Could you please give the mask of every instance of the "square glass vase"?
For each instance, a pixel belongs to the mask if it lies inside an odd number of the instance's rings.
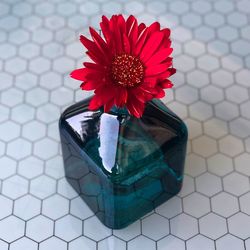
[[[114,106],[108,114],[101,109],[96,111],[88,111],[89,98],[66,109],[60,118],[59,125],[65,174],[68,181],[104,225],[110,228],[117,229],[126,227],[178,193],[182,187],[184,166],[188,133],[186,126],[182,120],[170,110],[157,98],[147,103],[143,116],[139,119],[129,115],[126,109],[119,109]]]

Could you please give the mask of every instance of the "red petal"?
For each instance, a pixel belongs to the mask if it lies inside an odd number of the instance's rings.
[[[147,26],[143,23],[141,23],[138,27],[138,35],[139,37],[142,32],[146,27]]]
[[[155,65],[161,63],[163,61],[172,53],[173,49],[171,48],[167,48],[160,50],[157,52],[150,58],[146,61],[146,65]]]
[[[148,35],[148,29],[146,28],[141,34],[137,42],[135,47],[134,52],[135,55],[139,55],[142,48],[145,43],[146,40]]]
[[[142,115],[144,111],[145,105],[145,104],[136,99],[137,98],[132,97],[127,104],[127,106],[129,113],[133,115],[138,118],[140,118]]]
[[[95,95],[91,100],[89,104],[89,109],[92,110],[96,110],[102,106],[102,102],[101,104],[99,97]]]
[[[163,98],[165,96],[165,92],[162,88],[158,87],[160,88],[157,88],[158,93],[157,94],[155,97],[156,98]]]
[[[149,34],[151,34],[157,31],[160,31],[160,26],[159,22],[155,22],[153,23],[148,27],[149,31]]]
[[[77,69],[71,72],[70,75],[71,77],[77,80],[79,80],[83,81],[85,78],[88,72],[88,69],[84,68],[79,68],[81,69]]]
[[[160,86],[164,89],[172,88],[173,86],[172,82],[170,80],[166,79],[160,82]]]
[[[151,57],[158,48],[161,43],[164,36],[163,33],[159,32],[155,32],[157,33],[152,34],[148,40],[145,44],[141,52],[140,58],[145,62],[146,61]]]
[[[98,47],[103,53],[105,55],[106,53],[106,55],[110,54],[107,52],[109,52],[108,47],[107,45],[101,37],[93,28],[89,27],[90,33],[93,39]]]
[[[111,38],[110,26],[110,22],[107,17],[103,15],[102,18],[102,22],[100,24],[101,29],[105,39],[107,42],[108,43],[110,42]]]
[[[148,67],[145,71],[145,75],[147,76],[151,76],[160,74],[167,70],[169,67],[169,63],[163,63],[165,64],[160,64]]]

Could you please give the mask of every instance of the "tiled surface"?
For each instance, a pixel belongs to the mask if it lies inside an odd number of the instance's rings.
[[[158,1],[142,0],[124,1],[94,0],[90,1],[78,0],[67,1],[59,0],[0,0],[0,189],[0,250],[49,250],[54,249],[67,250],[115,250],[132,249],[187,250],[250,250],[250,244],[250,84],[250,0],[187,1],[181,0],[172,1],[164,0]],[[172,28],[173,45],[175,49],[174,62],[178,72],[173,78],[176,87],[168,92],[164,101],[185,120],[189,128],[189,143],[183,188],[179,195],[160,206],[152,213],[123,230],[111,230],[103,226],[65,180],[63,169],[57,124],[60,113],[68,106],[88,96],[79,89],[79,83],[69,78],[68,73],[86,60],[83,49],[78,40],[79,33],[86,34],[88,25],[97,27],[102,13],[108,15],[118,12],[135,15],[142,21],[148,23],[158,20],[162,25]]]

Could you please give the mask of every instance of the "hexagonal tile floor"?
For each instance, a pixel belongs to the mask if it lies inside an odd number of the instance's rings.
[[[174,0],[133,0],[129,1],[119,0],[0,0],[0,250],[8,250],[82,250],[122,250],[126,249],[163,250],[250,250],[250,86],[250,0]],[[174,51],[174,64],[178,71],[173,77],[175,88],[167,92],[164,102],[185,120],[189,129],[189,141],[183,189],[178,195],[162,205],[146,216],[123,230],[111,230],[102,225],[95,216],[66,181],[64,175],[57,124],[60,113],[68,106],[88,96],[79,89],[79,83],[71,79],[67,74],[86,59],[78,39],[80,33],[87,34],[89,24],[97,29],[101,14],[111,15],[115,13],[133,14],[148,24],[156,20],[160,21],[162,26],[172,27],[172,36]]]

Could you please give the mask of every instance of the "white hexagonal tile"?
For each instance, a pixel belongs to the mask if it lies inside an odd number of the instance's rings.
[[[228,219],[228,224],[229,232],[234,235],[242,239],[246,239],[250,237],[250,230],[249,232],[250,224],[250,216],[247,215],[240,212],[234,215]]]
[[[248,119],[250,119],[250,108],[249,110],[250,105],[250,101],[248,101],[240,105],[240,109],[242,116]]]
[[[53,236],[54,229],[54,225],[53,221],[43,216],[44,215],[40,215],[28,221],[26,225],[26,236],[27,236],[37,242],[45,241],[44,240]]]
[[[199,176],[200,175],[206,171],[206,166],[205,159],[197,155],[192,153],[192,154],[187,155],[185,166],[185,172],[193,177]]]
[[[223,26],[218,29],[218,37],[222,40],[227,41],[225,42],[230,42],[238,38],[238,33],[237,29],[231,26],[227,25]]]
[[[200,121],[205,121],[210,118],[212,117],[213,113],[212,106],[204,102],[199,101],[190,105],[189,110],[191,117],[192,117]]]
[[[207,46],[207,49],[209,53],[215,56],[220,57],[228,54],[230,49],[229,48],[229,44],[223,41],[219,40],[213,40],[209,42]],[[224,79],[220,79],[222,85],[225,84],[229,84],[224,82],[226,81]],[[225,71],[221,69],[218,70],[214,73],[217,74],[217,72]],[[213,74],[214,72],[212,72],[212,76]],[[219,83],[218,85],[220,85]]]
[[[31,90],[26,93],[26,99],[27,103],[31,104],[33,106],[37,107],[48,102],[49,96],[48,92],[47,91],[43,89],[38,87]],[[49,84],[48,82],[47,84]]]
[[[14,81],[13,80],[13,76],[5,72],[0,72],[1,82],[0,90],[2,91],[3,90],[7,89],[12,86]]]
[[[0,241],[0,246],[2,250],[9,250],[9,247],[7,243],[1,240]]]
[[[0,179],[5,179],[16,173],[16,165],[17,165],[16,161],[15,161],[8,157],[4,156],[0,158],[0,167],[1,165]]]
[[[79,218],[79,219],[83,220],[90,217],[94,215],[94,214],[90,208],[88,206],[83,200],[81,197],[75,197],[77,198],[72,199],[70,203],[70,214],[71,214]]]
[[[250,205],[249,207],[250,201],[250,193],[248,193],[244,195],[239,198],[241,211],[248,214],[249,216],[250,214]]]
[[[197,234],[198,234],[198,225],[197,220],[190,216],[185,214],[180,214],[182,215],[179,215],[170,220],[170,222],[171,234],[180,238],[184,240],[188,240],[189,239]]]
[[[194,70],[192,71],[187,73],[187,78],[188,84],[193,86],[197,88],[201,88],[209,84],[209,81],[208,74],[200,70]]]
[[[222,89],[219,88],[212,85],[208,85],[210,86],[207,86],[201,90],[201,99],[204,100],[209,103],[214,104],[215,104],[223,100],[223,93]]]
[[[31,180],[30,185],[30,193],[35,196],[39,198],[43,199],[55,193],[56,191],[56,181],[46,176],[43,175]]]
[[[21,138],[19,138],[11,142],[7,145],[7,155],[11,156],[9,157],[13,157],[18,160],[19,160],[29,155],[30,155],[31,151],[31,143]]]
[[[189,8],[188,4],[185,2],[181,1],[177,0],[179,1],[171,2],[170,7],[171,12],[173,12],[177,14],[183,14],[187,12],[188,12]]]
[[[192,141],[192,143],[193,149],[195,153],[204,157],[208,157],[216,153],[217,151],[217,146],[216,141],[209,137],[205,136],[200,136]]]
[[[40,214],[41,210],[41,201],[38,199],[30,195],[26,195],[22,197],[16,200],[15,200],[13,213],[20,218],[24,220],[29,220],[34,217]]]
[[[198,100],[198,93],[196,89],[192,87],[188,86],[184,86],[177,89],[175,95],[176,93],[176,99],[182,103],[186,104],[190,104]]]
[[[208,173],[205,173],[200,176],[196,178],[196,183],[197,191],[198,191],[203,194],[208,196],[212,196],[221,191],[222,191],[222,184],[220,178],[212,174]]]
[[[11,242],[20,238],[24,235],[25,226],[25,222],[18,218],[14,216],[10,216],[0,221],[0,238],[5,241],[7,242]]]
[[[118,237],[111,236],[99,242],[98,243],[98,249],[101,250],[108,250],[113,249],[126,250],[126,245],[125,241],[122,240],[117,238]]]
[[[206,197],[202,195],[197,193],[193,193],[183,199],[183,202],[184,212],[197,218],[198,218],[210,212],[210,206],[209,199]]]
[[[17,76],[16,75],[16,79],[15,86],[16,86],[21,89],[23,90],[27,90],[32,88],[37,85],[38,79],[39,78],[35,75],[29,72],[25,72],[21,74]]]
[[[8,15],[6,16],[2,18],[1,17],[0,24],[0,28],[5,30],[8,31],[13,30],[18,27],[18,18],[12,15]]]
[[[227,17],[227,20],[230,25],[237,27],[241,27],[247,24],[247,16],[245,14],[237,12],[232,12],[234,13],[230,13]]]
[[[68,74],[74,67],[74,61],[71,59],[67,57],[61,57],[56,59],[55,59],[53,63],[53,69],[57,72],[63,74]]]
[[[182,211],[182,203],[180,198],[176,196],[174,196],[169,200],[156,208],[156,212],[168,218],[172,218],[177,215],[181,213]]]
[[[225,0],[221,0],[223,1],[216,2],[214,6],[216,10],[222,13],[230,13],[234,8],[234,6],[232,2],[229,2]]]
[[[25,123],[33,119],[34,119],[35,115],[35,111],[34,107],[31,106],[26,104],[22,104],[13,108],[11,112],[11,119],[21,124]]]
[[[68,248],[70,250],[77,250],[82,248],[83,245],[86,249],[87,250],[96,250],[97,246],[96,247],[96,242],[95,242],[92,240],[84,236],[82,236],[70,242]]]
[[[202,128],[201,123],[192,119],[189,118],[185,120],[185,124],[187,125],[189,134],[189,139],[193,139],[197,137],[202,134]]]
[[[165,250],[166,248],[170,249],[181,250],[185,250],[185,242],[176,237],[170,235],[162,239],[157,242],[157,249],[160,250]]]
[[[43,173],[43,162],[40,160],[32,156],[29,157],[22,160],[18,163],[18,173],[24,177],[30,179],[31,179],[40,175]]]
[[[223,218],[213,213],[211,213],[203,217],[199,220],[200,232],[202,234],[214,240],[215,240],[224,235],[227,233],[227,228],[226,219]]]
[[[29,39],[30,35],[26,30],[22,29],[18,29],[10,33],[9,37],[9,41],[14,44],[19,45],[26,43]]]
[[[249,120],[247,120],[243,118],[240,117],[230,122],[229,127],[232,135],[234,135],[241,138],[245,138],[249,136],[250,136],[250,127]]]
[[[1,220],[6,217],[12,214],[12,207],[13,203],[10,199],[3,196],[0,196],[0,202],[1,206],[0,215],[0,220]]]
[[[221,61],[223,68],[231,72],[235,72],[241,69],[243,65],[243,61],[242,58],[233,54],[228,54],[230,55],[225,55],[221,60]]]
[[[22,102],[23,98],[23,92],[15,88],[11,88],[5,91],[1,94],[1,103],[4,104],[9,107],[13,107],[18,104]]]
[[[103,239],[111,235],[112,232],[111,229],[110,229],[106,227],[100,222],[96,216],[89,218],[84,221],[84,235],[96,241],[102,240]],[[96,228],[98,228],[98,232],[97,233]]]
[[[74,189],[75,187],[76,188],[79,189],[79,187],[76,181],[71,180],[71,184],[74,182],[74,187],[74,188],[69,183],[67,182],[66,178],[63,178],[58,181],[57,190],[58,193],[66,198],[71,199],[78,197],[78,192]],[[81,191],[79,190],[78,190],[79,192]]]
[[[249,70],[245,69],[243,69],[241,70],[237,72],[236,71],[235,78],[236,76],[236,81],[243,86],[248,87],[249,85],[248,81],[245,80],[248,79],[249,76],[250,78],[250,74]]]
[[[84,15],[89,15],[87,16],[93,15],[97,13],[98,13],[99,9],[99,5],[97,3],[91,2],[87,2],[83,4],[80,7],[80,13]]]
[[[224,217],[228,217],[234,214],[239,211],[239,207],[237,198],[227,193],[223,192],[211,198],[212,211]]]
[[[137,15],[138,14],[143,12],[145,7],[143,3],[135,1],[130,1],[126,3],[125,6],[125,11],[129,14]]]
[[[175,58],[175,67],[181,69],[182,72],[188,72],[195,68],[195,63],[194,59],[190,56],[185,55],[181,55]]]
[[[223,15],[220,14],[215,12],[211,12],[211,13],[206,14],[204,18],[206,24],[212,27],[219,27],[223,25],[225,21]]]
[[[192,238],[193,239],[188,240],[186,244],[187,244],[187,250],[196,250],[200,249],[207,250],[215,250],[214,244],[213,240],[210,239],[206,237],[201,235],[198,235]]]
[[[37,57],[39,58],[32,59],[29,64],[29,70],[34,73],[37,74],[42,74],[46,72],[50,69],[50,65],[51,63],[48,59],[41,57]]]
[[[61,217],[65,215],[69,212],[69,201],[63,197],[57,194],[56,194],[52,196],[51,196],[43,201],[42,210],[43,215],[45,215],[50,218],[54,220],[56,220]],[[59,209],[55,209],[56,207],[61,208]]]
[[[165,218],[161,216],[156,214],[153,214],[147,217],[142,220],[142,234],[156,241],[169,234],[169,221]],[[154,229],[157,228],[157,230]]]
[[[16,3],[13,7],[12,11],[14,14],[15,15],[20,17],[24,17],[30,15],[32,12],[32,6],[28,3],[22,2],[18,2],[20,3]]]
[[[67,241],[70,241],[82,235],[82,229],[83,229],[82,225],[82,221],[70,215],[68,215],[56,221],[55,226],[55,235],[58,237],[63,239]],[[67,228],[67,230],[64,229]],[[98,231],[100,232],[99,229]]]
[[[228,235],[230,234],[226,235],[216,241],[216,249],[221,250],[227,249],[230,250],[235,250],[233,249],[241,250],[245,250],[244,243],[244,241],[232,235]]]
[[[216,85],[223,88],[231,85],[235,82],[234,81],[232,73],[227,71],[223,69],[219,69],[211,74],[212,82]]]
[[[10,60],[6,61],[5,67],[6,71],[14,75],[18,74],[25,71],[27,66],[27,64],[26,60],[22,59],[18,57],[14,57],[16,58],[8,59]]]
[[[35,143],[34,148],[34,154],[40,158],[45,160],[50,158],[54,156],[58,153],[58,143],[50,139],[46,138],[43,139]]]
[[[39,244],[39,250],[45,250],[54,249],[67,250],[67,243],[64,241],[56,237],[52,237],[44,241]]]
[[[2,185],[2,193],[7,196],[13,199],[16,199],[22,196],[28,192],[28,181],[23,178],[19,176],[15,175],[5,180]]]
[[[194,13],[190,12],[188,13],[183,15],[182,17],[182,21],[183,25],[189,28],[194,28],[200,26],[201,22],[201,17],[198,15]],[[198,52],[199,48],[197,45],[197,50]]]
[[[70,104],[73,102],[73,91],[67,88],[63,87],[59,88],[55,89],[57,90],[52,91],[51,96],[51,102],[55,104],[60,106]],[[62,97],[63,95],[63,99]]]
[[[12,243],[11,244],[9,250],[18,250],[22,249],[31,250],[37,250],[38,248],[38,244],[32,240],[28,239],[30,238],[24,237]]]
[[[19,47],[19,54],[22,58],[27,59],[31,59],[39,55],[39,46],[33,43],[27,42],[23,44]]]
[[[47,29],[43,28],[37,28],[39,29],[35,29],[32,33],[32,40],[37,43],[40,44],[44,44],[52,40],[53,34],[52,32]]]
[[[49,43],[45,44],[42,50],[42,54],[46,57],[50,59],[54,59],[58,57],[63,55],[64,49],[62,45],[58,43],[54,42]],[[46,74],[54,74],[54,72],[49,72]]]
[[[197,61],[198,65],[199,68],[207,72],[211,72],[219,68],[219,62],[217,58],[211,55],[205,55],[200,57],[199,57]]]
[[[45,23],[45,27],[49,29],[50,30],[58,30],[64,27],[65,25],[65,20],[62,16],[56,15],[48,15],[50,16],[46,16]]]
[[[240,174],[236,172],[235,172],[228,175],[223,178],[223,182],[225,191],[226,191],[237,196],[241,195],[245,193],[250,190],[250,186],[249,181],[247,177]]]
[[[238,104],[243,102],[247,100],[248,98],[248,96],[247,89],[243,87],[236,85],[234,85],[226,89],[226,96],[228,100]]]
[[[216,118],[211,118],[211,119],[205,122],[204,125],[204,133],[216,139],[220,138],[227,134],[228,132],[227,124],[226,122]]]
[[[6,121],[8,119],[9,115],[9,109],[8,108],[1,105],[0,106],[0,122]]]
[[[224,176],[229,173],[233,171],[233,164],[232,159],[222,154],[219,153],[215,155],[209,158],[208,158],[207,162],[208,166],[208,171],[216,175],[220,176]]]
[[[178,196],[182,198],[194,192],[195,190],[194,183],[194,179],[191,177],[187,175],[184,176],[183,184],[182,188],[178,195]]]
[[[54,122],[52,121],[58,120],[59,116],[60,116],[60,112],[59,108],[55,105],[49,103],[42,106],[37,109],[37,116],[38,120],[42,121],[42,122],[47,123]]]
[[[177,41],[183,43],[191,40],[192,38],[192,34],[190,30],[183,28],[185,27],[178,26],[176,27],[174,27],[172,31],[172,38]],[[191,68],[194,68],[194,59],[191,57],[184,55],[182,56],[180,56],[179,61],[180,59],[180,63],[183,67],[181,60],[182,57],[186,62],[191,61],[192,65],[191,64]],[[184,67],[186,69],[185,71],[190,67],[188,66]]]
[[[235,155],[239,154],[244,151],[243,142],[237,138],[233,136],[229,135],[219,141],[219,148],[221,152],[229,156],[237,156]]]
[[[236,170],[248,176],[250,176],[250,170],[249,166],[250,158],[250,154],[246,153],[244,153],[240,155],[235,158],[235,166]]]
[[[156,248],[156,243],[152,240],[149,239],[144,236],[140,236],[128,242],[128,250],[136,250],[140,247],[146,250],[155,250]]]
[[[183,119],[187,117],[188,113],[186,105],[182,104],[178,102],[173,102],[167,105],[169,106],[167,107],[171,108],[169,109],[176,113]]]
[[[42,23],[42,19],[39,17],[34,15],[30,15],[27,17],[23,18],[22,22],[22,26],[27,29],[31,31],[35,31],[37,28],[41,27]]]
[[[39,140],[40,139],[45,136],[46,132],[46,126],[42,123],[38,121],[31,121],[23,126],[22,132],[22,136],[27,139],[33,141]]]
[[[4,44],[6,43],[0,45],[0,51],[1,55],[0,58],[4,60],[5,60],[12,57],[16,55],[16,50],[15,46],[14,46],[10,44]]]
[[[64,177],[65,174],[64,171],[62,157],[60,156],[55,156],[55,157],[47,161],[46,160],[45,169],[45,173],[50,176],[56,179],[58,179]]]

